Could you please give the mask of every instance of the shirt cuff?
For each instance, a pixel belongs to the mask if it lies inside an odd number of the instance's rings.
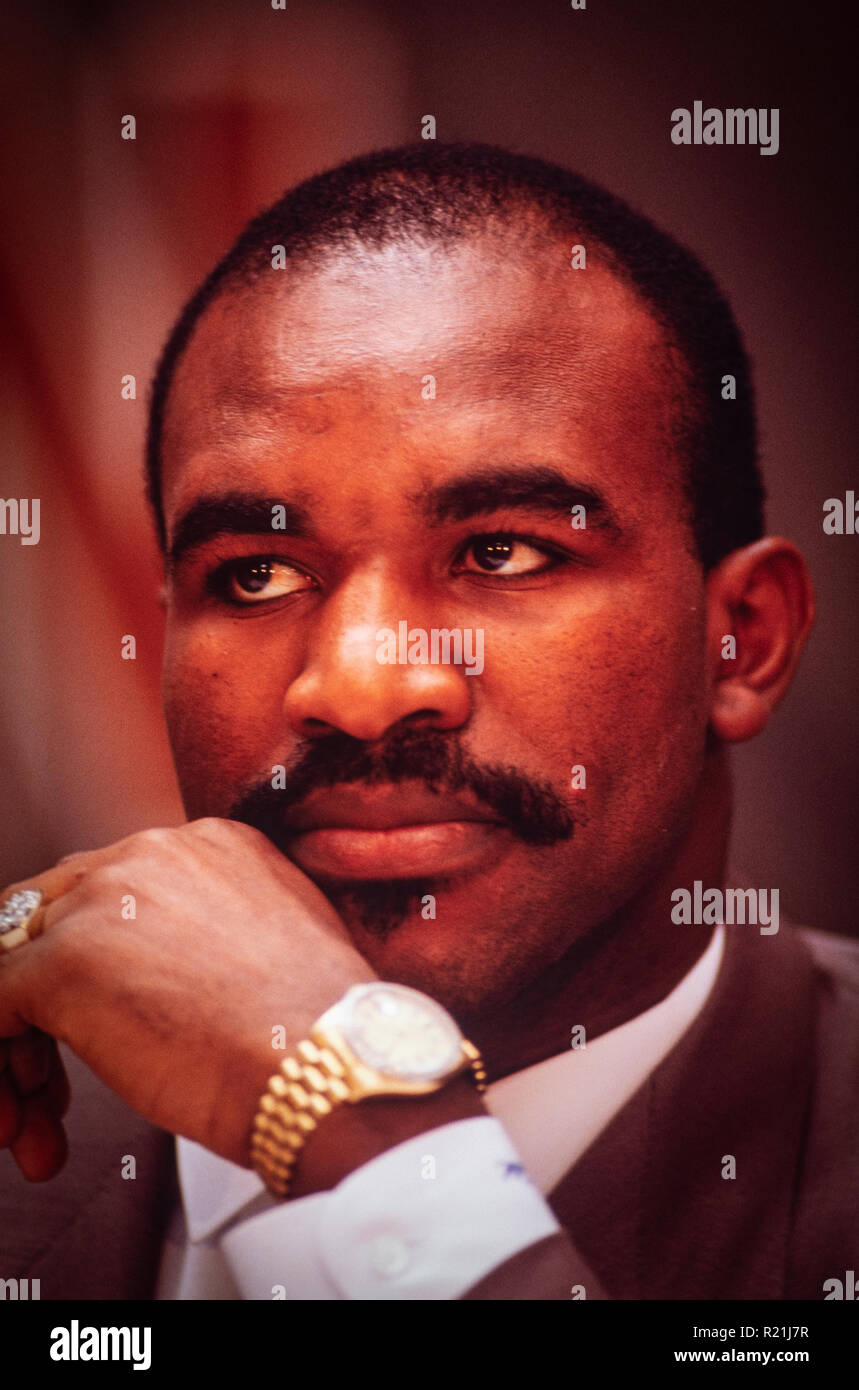
[[[230,1228],[219,1242],[244,1299],[454,1300],[513,1254],[561,1230],[553,1213],[529,1177],[503,1126],[491,1116],[464,1119],[423,1133],[391,1149],[349,1174],[332,1190],[289,1202]]]

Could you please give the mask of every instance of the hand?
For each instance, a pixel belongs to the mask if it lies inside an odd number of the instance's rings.
[[[67,1077],[55,1041],[36,1029],[28,1029],[20,1036],[0,1042],[0,1148],[8,1147],[25,1177],[34,1182],[52,1178],[63,1167],[67,1154],[67,1144],[62,1119],[69,1105],[70,1093]]]
[[[376,978],[323,893],[257,830],[228,820],[204,819],[174,829],[145,831],[96,852],[72,855],[42,875],[8,888],[39,887],[49,899],[42,935],[0,959],[0,1145],[8,1145],[26,1177],[37,1180],[55,1175],[66,1158],[61,1118],[68,1103],[68,1087],[53,1039],[64,1041],[116,1093],[153,1124],[191,1139],[236,1163],[249,1166],[248,1142],[259,1098],[279,1062],[350,985]],[[274,1027],[283,1027],[287,1052],[271,1047]]]

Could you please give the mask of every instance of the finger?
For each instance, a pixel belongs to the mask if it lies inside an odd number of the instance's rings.
[[[39,1108],[51,1113],[58,1123],[68,1110],[71,1094],[67,1075],[56,1045],[52,1039],[45,1038],[48,1059],[47,1076],[42,1086],[29,1097],[25,1096],[14,1083],[10,1073],[0,1074],[0,1148],[10,1147],[21,1131],[25,1121],[25,1103],[30,1097],[39,1103]]]
[[[108,849],[95,851],[73,853],[63,858],[55,865],[43,872],[7,886],[0,894],[0,903],[5,901],[14,894],[26,890],[37,889],[41,891],[46,901],[50,903],[62,897],[78,884],[107,855]]]
[[[38,1029],[31,1028],[24,1034],[10,1041],[8,1071],[19,1094],[25,1096],[37,1091],[46,1084],[50,1073],[52,1056],[55,1046],[52,1039]]]
[[[0,1079],[0,1148],[8,1147],[20,1132],[23,1121],[23,1113],[21,1101],[10,1080],[6,1074],[1,1074]]]
[[[39,1182],[48,1180],[56,1175],[62,1168],[68,1155],[68,1145],[63,1125],[43,1098],[29,1097],[23,1101],[24,1121],[20,1132],[10,1145],[10,1150],[22,1174],[28,1181]]]
[[[6,1040],[22,1038],[36,1029],[52,1035],[54,1018],[55,986],[65,981],[65,975],[59,975],[50,968],[55,956],[55,932],[61,920],[73,917],[79,906],[77,899],[83,890],[79,882],[76,887],[49,901],[43,913],[41,925],[35,937],[0,956],[0,1036]],[[42,876],[34,885],[44,884],[47,876]]]
[[[55,1043],[50,1063],[48,1080],[44,1089],[46,1097],[50,1102],[55,1114],[60,1117],[66,1114],[70,1103],[71,1095],[70,1085],[64,1065]]]

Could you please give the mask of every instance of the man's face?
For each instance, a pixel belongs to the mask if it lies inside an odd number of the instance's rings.
[[[173,384],[164,442],[164,498],[170,546],[183,545],[170,570],[164,688],[167,723],[187,814],[245,818],[264,830],[331,897],[359,949],[381,977],[416,985],[463,1014],[503,1002],[629,901],[674,853],[688,825],[703,764],[707,721],[703,574],[694,555],[672,432],[674,371],[659,328],[634,295],[592,257],[586,271],[570,269],[568,247],[547,237],[538,250],[477,236],[451,250],[410,246],[340,255],[311,270],[272,272],[261,287],[216,301],[199,323]],[[473,656],[483,635],[483,670],[443,659],[402,663],[417,629],[459,630]],[[409,632],[405,650],[378,637]],[[271,784],[277,766],[285,767],[285,791]]]

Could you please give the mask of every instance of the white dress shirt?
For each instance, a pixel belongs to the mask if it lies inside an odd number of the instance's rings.
[[[702,956],[664,1001],[598,1038],[492,1083],[483,1099],[491,1115],[464,1119],[423,1133],[387,1151],[346,1176],[334,1189],[284,1203],[271,1197],[254,1171],[233,1164],[184,1138],[176,1139],[181,1198],[164,1244],[156,1299],[369,1299],[454,1300],[516,1252],[561,1230],[543,1195],[550,1192],[685,1033],[703,1007],[715,981],[724,949],[724,927],[719,926]]]

